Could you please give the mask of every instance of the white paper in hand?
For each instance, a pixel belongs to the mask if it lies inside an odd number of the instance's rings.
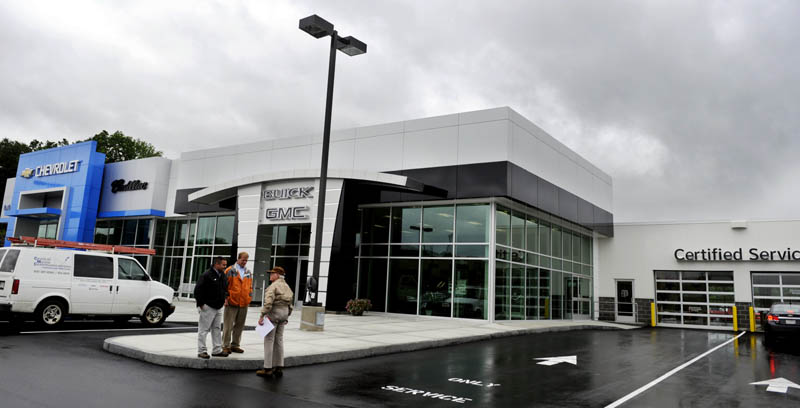
[[[256,333],[258,333],[262,338],[267,336],[274,328],[274,326],[269,319],[265,317],[263,321],[264,325],[257,325],[255,329]]]

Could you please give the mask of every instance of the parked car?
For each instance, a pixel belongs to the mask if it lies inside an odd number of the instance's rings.
[[[119,323],[127,321],[137,315],[146,326],[159,326],[176,309],[172,302],[175,293],[170,287],[151,279],[136,259],[128,256],[107,253],[33,247],[12,247],[0,249],[0,314],[5,316],[7,320],[20,320],[31,317],[43,326],[52,328],[61,324],[67,315],[109,316]]]
[[[795,337],[800,337],[800,308],[800,304],[794,303],[779,302],[773,303],[762,322],[765,335],[765,343],[771,344],[780,338]]]

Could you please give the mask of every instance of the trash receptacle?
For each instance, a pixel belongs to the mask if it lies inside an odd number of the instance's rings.
[[[323,331],[324,325],[325,310],[324,306],[316,306],[304,305],[302,309],[300,328],[301,330],[310,331]]]

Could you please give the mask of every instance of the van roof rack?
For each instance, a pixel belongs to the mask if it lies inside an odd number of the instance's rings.
[[[10,237],[6,239],[14,245],[23,246],[43,247],[52,248],[58,248],[81,249],[91,251],[99,251],[111,253],[143,255],[155,255],[155,249],[137,248],[131,247],[100,244],[58,240],[53,239],[22,236],[18,238]]]

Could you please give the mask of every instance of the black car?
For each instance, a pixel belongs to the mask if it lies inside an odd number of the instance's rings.
[[[781,302],[779,303],[774,303],[762,321],[763,328],[765,333],[765,343],[772,343],[779,338],[792,337],[800,337],[800,304],[796,303],[787,303]]]

